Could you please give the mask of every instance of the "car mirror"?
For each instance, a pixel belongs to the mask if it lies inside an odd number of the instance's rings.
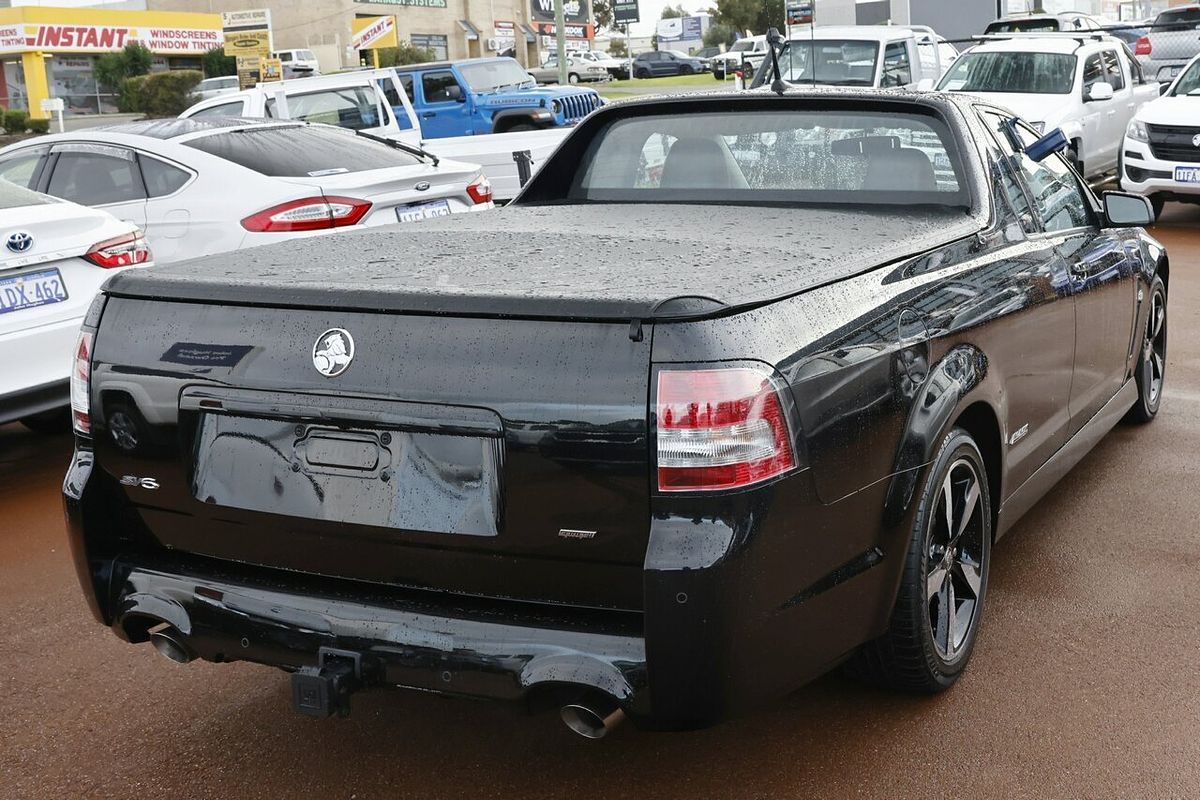
[[[465,97],[460,86],[456,84],[446,87],[445,92],[447,99],[459,102],[465,102]]]
[[[917,82],[916,87],[917,91],[932,91],[934,88],[934,81],[930,78],[923,78]]]
[[[1110,227],[1122,227],[1143,226],[1153,224],[1155,217],[1151,202],[1147,197],[1121,192],[1105,192],[1102,199],[1105,216]]]
[[[1160,96],[1165,95],[1170,88],[1172,84],[1171,82],[1165,82],[1159,84],[1159,90]]]
[[[1112,99],[1114,96],[1114,91],[1112,86],[1105,82],[1097,82],[1088,87],[1085,97],[1086,101],[1103,101]]]
[[[1039,163],[1053,153],[1058,152],[1066,148],[1069,142],[1061,128],[1055,128],[1024,148],[1024,154],[1034,161]]]

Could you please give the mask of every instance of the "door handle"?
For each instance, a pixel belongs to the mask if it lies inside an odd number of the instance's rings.
[[[422,119],[428,119],[432,118],[436,116],[436,112],[430,111],[426,111],[421,114]]]

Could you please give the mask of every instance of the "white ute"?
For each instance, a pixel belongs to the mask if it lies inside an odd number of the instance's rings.
[[[139,229],[102,211],[51,198],[0,179],[0,365],[0,424],[18,420],[38,432],[67,432],[72,426],[66,411],[70,403],[69,382],[72,358],[83,319],[100,286],[118,270],[152,265],[152,256]]]
[[[852,86],[895,88],[931,88],[958,56],[957,50],[927,26],[818,26],[810,33],[796,34],[779,49],[778,60],[784,80],[795,85]],[[751,88],[769,84],[774,78],[773,63],[767,58],[755,75]]]
[[[1123,190],[1149,197],[1156,213],[1160,213],[1164,202],[1170,200],[1200,203],[1200,55],[1189,62],[1160,98],[1144,105],[1129,123],[1122,146],[1120,183]]]
[[[1120,143],[1127,125],[1141,106],[1159,96],[1159,85],[1146,80],[1140,66],[1120,40],[1103,34],[1047,34],[991,37],[962,54],[937,86],[941,91],[969,93],[1010,109],[1042,133],[1060,127],[1071,144],[1065,154],[1085,178],[1100,175],[1116,170]]]

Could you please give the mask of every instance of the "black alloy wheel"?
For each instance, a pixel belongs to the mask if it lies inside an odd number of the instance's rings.
[[[1138,389],[1138,399],[1127,415],[1126,420],[1138,423],[1148,423],[1155,418],[1160,408],[1165,380],[1167,345],[1167,298],[1165,286],[1160,276],[1156,276],[1150,288],[1146,323],[1141,340],[1141,349],[1134,375]]]
[[[694,74],[693,68],[689,65],[682,65],[680,69],[680,74],[685,76]]]
[[[954,684],[968,663],[976,641],[982,617],[987,585],[992,539],[992,518],[987,474],[980,451],[968,432],[957,427],[947,436],[927,476],[909,544],[899,590],[888,632],[864,646],[846,666],[851,675],[889,688],[918,693],[936,693]]]

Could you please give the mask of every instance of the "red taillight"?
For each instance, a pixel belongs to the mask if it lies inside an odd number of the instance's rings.
[[[79,434],[90,435],[90,363],[93,340],[93,332],[82,330],[78,337],[71,368],[70,379],[70,388],[73,428]]]
[[[1138,38],[1135,44],[1135,55],[1141,56],[1146,55],[1150,55],[1152,51],[1152,45],[1148,36],[1143,36]]]
[[[660,491],[722,490],[743,487],[780,475],[797,465],[789,425],[779,393],[781,388],[767,369],[740,367],[698,370],[662,370],[658,376],[657,413],[657,451],[658,485]]]
[[[467,193],[475,204],[482,204],[492,202],[493,196],[492,186],[490,181],[485,175],[480,175],[466,187]]]
[[[371,202],[353,198],[337,196],[313,197],[290,201],[264,210],[243,219],[240,224],[250,232],[285,232],[319,230],[355,225],[363,218],[372,206]]]
[[[94,264],[106,269],[130,266],[148,263],[152,257],[150,249],[146,243],[142,233],[140,231],[100,242],[94,245],[85,253],[84,258]]]

